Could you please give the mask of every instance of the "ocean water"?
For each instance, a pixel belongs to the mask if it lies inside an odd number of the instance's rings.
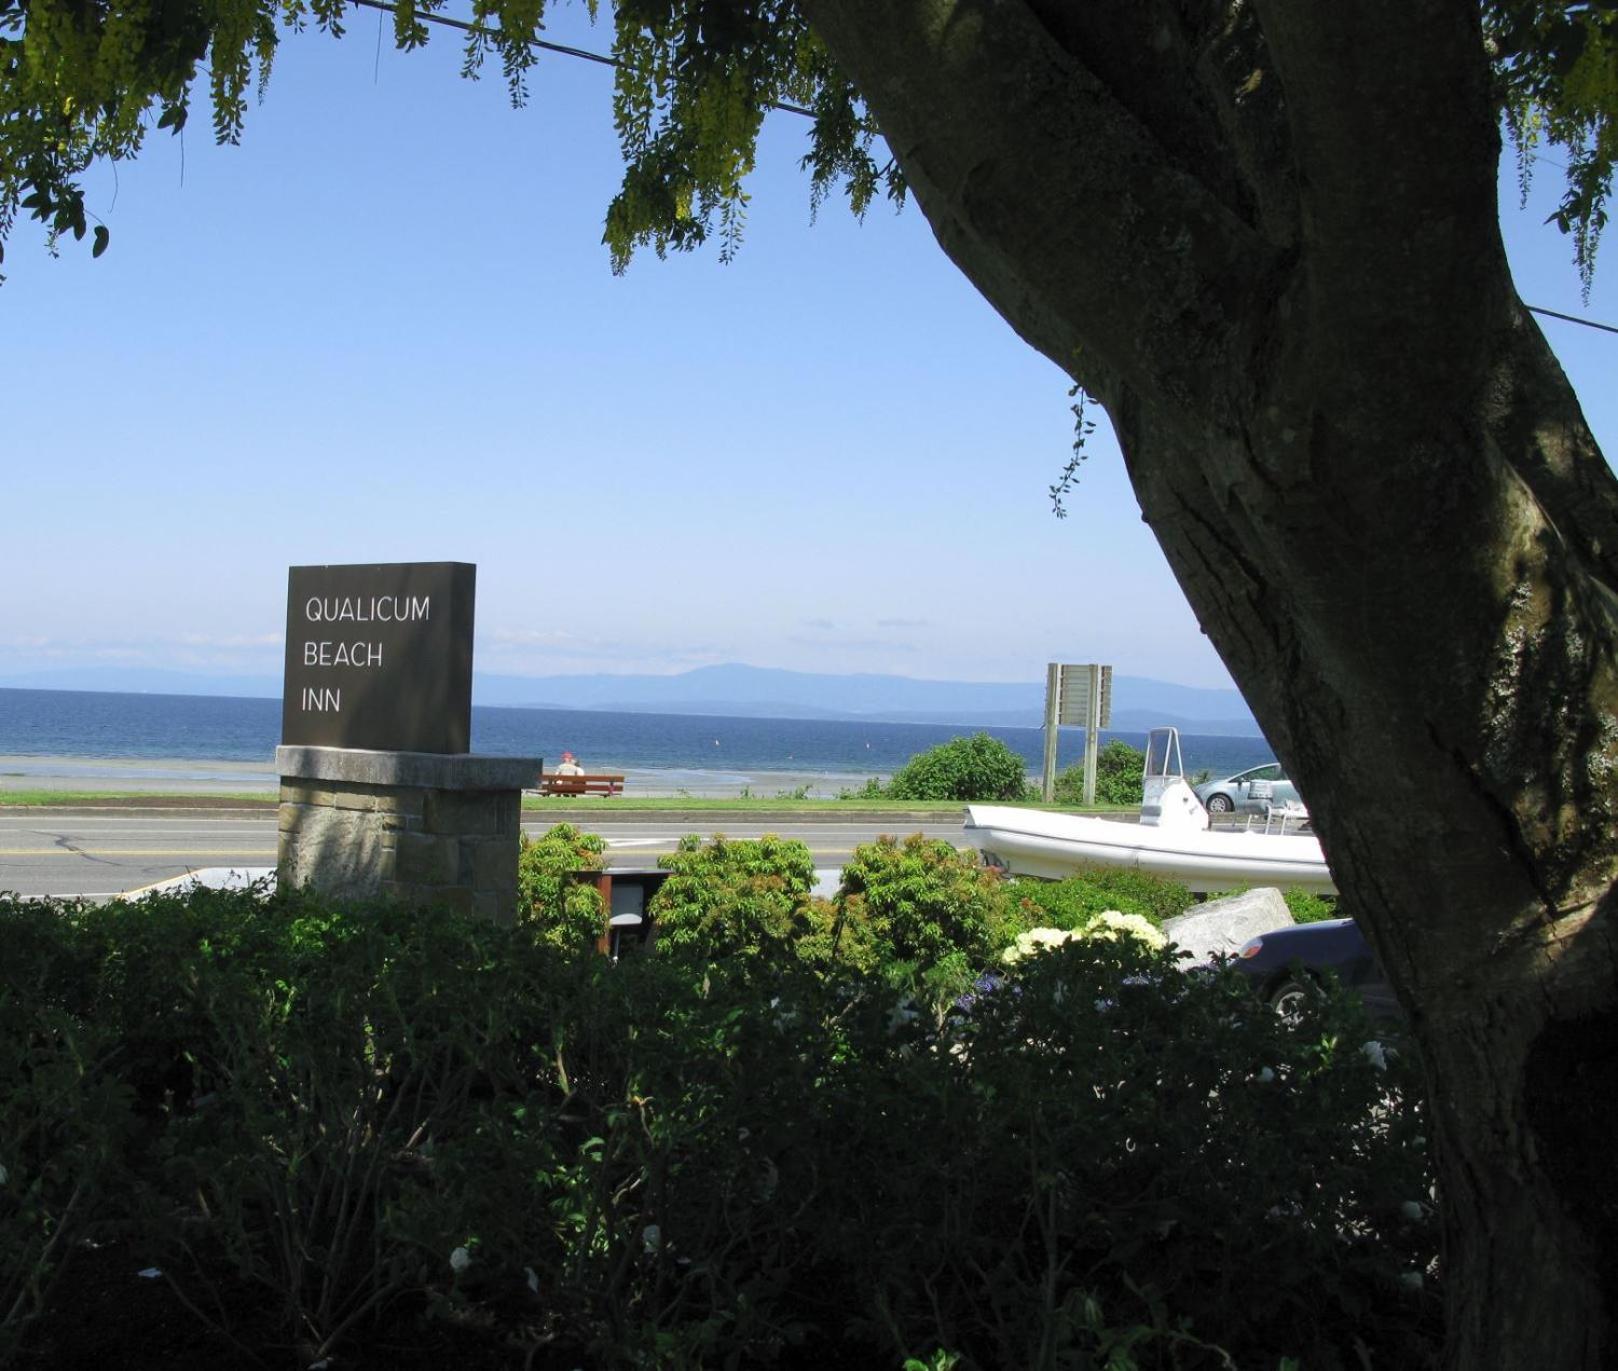
[[[565,749],[574,752],[587,771],[679,773],[744,781],[751,772],[858,777],[890,774],[914,755],[958,735],[986,731],[1003,740],[1037,773],[1042,765],[1043,737],[1041,729],[682,715],[473,706],[472,751],[496,755],[542,757],[550,767]],[[114,763],[158,759],[195,762],[192,772],[203,776],[208,762],[270,764],[279,738],[281,704],[275,699],[0,689],[0,758],[80,758],[79,774],[96,775],[95,761],[109,763],[106,774],[116,774]],[[1270,760],[1274,755],[1261,737],[1182,735],[1185,768],[1222,775]],[[1083,759],[1083,730],[1063,729],[1058,760],[1063,767]],[[1102,733],[1140,747],[1143,733]],[[183,779],[188,767],[169,769]]]

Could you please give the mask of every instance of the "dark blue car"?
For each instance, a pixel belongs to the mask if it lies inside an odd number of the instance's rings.
[[[1285,927],[1249,940],[1237,953],[1232,966],[1249,979],[1259,997],[1283,1014],[1294,1012],[1299,1002],[1330,975],[1361,996],[1372,1019],[1391,1023],[1403,1020],[1403,1012],[1361,932],[1350,918]]]

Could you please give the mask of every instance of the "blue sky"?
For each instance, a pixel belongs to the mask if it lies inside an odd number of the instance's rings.
[[[499,75],[463,82],[452,34],[414,55],[396,54],[363,12],[341,43],[312,32],[284,42],[265,104],[251,110],[242,147],[216,149],[200,116],[183,141],[155,134],[138,160],[94,177],[89,202],[114,235],[102,260],[70,244],[52,261],[32,223],[12,232],[0,302],[7,454],[0,468],[0,677],[76,665],[155,667],[218,673],[278,672],[289,564],[459,559],[479,564],[477,667],[486,672],[675,671],[714,662],[974,680],[1038,680],[1047,659],[1112,661],[1119,672],[1212,687],[1230,684],[1141,521],[1110,435],[1099,429],[1065,522],[1051,516],[1047,494],[1072,441],[1065,377],[1013,335],[939,252],[920,213],[876,207],[860,225],[834,202],[810,225],[801,119],[776,114],[767,122],[744,249],[728,267],[711,251],[661,262],[648,253],[615,279],[598,238],[618,173],[607,70],[561,56],[541,60],[526,109],[512,111]],[[1525,300],[1618,323],[1618,290],[1610,261],[1585,310],[1565,239],[1543,225],[1560,173],[1542,164],[1531,206],[1519,212],[1508,156],[1502,222]],[[1618,337],[1544,321],[1606,451],[1618,454]],[[562,35],[602,49],[606,34]]]

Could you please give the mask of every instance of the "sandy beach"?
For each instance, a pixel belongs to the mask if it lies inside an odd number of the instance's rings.
[[[0,795],[9,790],[139,793],[275,793],[279,783],[271,758],[262,763],[188,758],[145,759],[36,756],[0,756]],[[746,793],[762,798],[802,795],[806,798],[836,798],[843,790],[861,790],[871,775],[783,770],[634,769],[592,760],[591,771],[624,774],[626,794],[650,797],[735,797]]]

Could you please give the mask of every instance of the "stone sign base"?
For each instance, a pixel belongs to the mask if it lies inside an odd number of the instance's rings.
[[[509,923],[517,910],[517,862],[521,791],[534,783],[543,765],[536,759],[283,745],[276,752],[280,780],[278,882],[345,898],[385,898],[420,906],[446,907]]]

